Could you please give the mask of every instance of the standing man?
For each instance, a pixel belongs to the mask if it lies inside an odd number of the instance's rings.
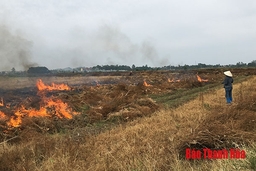
[[[225,71],[224,74],[226,76],[222,84],[224,84],[225,91],[225,95],[227,103],[230,104],[232,101],[232,89],[233,89],[232,85],[233,81],[232,74],[230,71]]]

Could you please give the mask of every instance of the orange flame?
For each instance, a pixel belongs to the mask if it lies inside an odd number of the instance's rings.
[[[17,117],[12,116],[9,121],[8,123],[7,121],[7,125],[10,127],[19,127],[22,122],[21,116],[23,115],[18,111],[16,113],[15,111],[15,116]]]
[[[24,113],[23,114],[28,116],[29,117],[44,117],[51,116],[47,113],[47,109],[44,107],[40,107],[40,108],[39,110],[33,109],[25,109],[24,105],[23,107],[22,105],[21,108],[19,110],[20,113]]]
[[[1,111],[0,112],[0,120],[3,119],[7,118],[6,117],[5,113]]]
[[[170,78],[168,78],[168,82],[174,82],[173,78],[171,81]]]
[[[144,79],[143,85],[146,87],[152,86],[153,85],[148,84]]]
[[[0,104],[0,106],[4,106],[4,102],[2,97],[1,99]]]
[[[55,101],[51,99],[49,99],[45,100],[45,104],[46,103],[44,107],[40,107],[40,109],[39,110],[33,109],[25,109],[24,105],[15,112],[15,116],[12,116],[7,124],[10,127],[18,127],[21,125],[22,121],[22,117],[28,116],[29,117],[49,117],[53,115],[52,113],[58,117],[59,118],[65,118],[70,119],[74,116],[73,115],[79,114],[76,112],[72,112],[71,108],[65,103],[58,99]],[[55,111],[51,113],[51,109]]]
[[[71,89],[68,85],[64,84],[58,84],[52,83],[52,84],[51,86],[45,85],[41,79],[40,78],[37,82],[37,84],[36,84],[39,91],[46,90],[52,91],[53,90],[69,90]]]
[[[71,113],[71,109],[69,108],[68,104],[65,103],[58,99],[58,101],[57,99],[55,103],[51,98],[47,103],[46,107],[54,107],[56,112],[56,115],[60,118],[66,118],[71,119],[72,117],[73,116],[69,113]],[[74,114],[77,114],[75,111]]]
[[[199,75],[195,75],[197,76],[197,80],[200,82],[208,82],[208,79],[202,79]]]
[[[55,100],[51,98],[42,97],[42,103],[43,105],[38,109],[30,108],[32,109],[27,109],[23,106],[19,107],[14,113],[14,114],[15,115],[10,117],[8,123],[7,121],[7,126],[12,127],[17,127],[21,126],[22,122],[22,118],[27,117],[47,117],[56,116],[59,118],[64,118],[71,119],[74,115],[78,114],[78,112],[74,112],[69,106],[68,104],[59,99],[55,99]],[[40,78],[37,82],[37,87],[39,91],[44,90],[50,90],[48,91],[55,90],[70,90],[70,87],[64,84],[56,84],[52,83],[52,85],[48,86],[43,83],[41,79]],[[0,119],[2,119],[6,118],[6,115],[2,112],[0,110]],[[1,105],[3,105],[3,99],[1,99],[0,104]],[[7,104],[5,108],[8,108]]]
[[[172,83],[176,82],[180,82],[179,78],[178,80],[173,80],[175,79],[170,80],[170,78],[168,78],[168,82]]]

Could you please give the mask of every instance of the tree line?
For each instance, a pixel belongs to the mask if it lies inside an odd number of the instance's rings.
[[[66,71],[58,70],[48,70],[48,68],[44,67],[31,67],[26,71],[22,71],[16,72],[15,68],[14,67],[8,72],[9,71],[4,71],[0,72],[0,75],[4,75],[8,73],[10,75],[23,75],[27,73],[30,74],[39,74],[60,73],[60,72],[67,73],[85,73],[88,71],[98,72],[99,71],[137,71],[158,70],[183,70],[213,68],[219,68],[223,67],[228,68],[242,68],[255,67],[256,69],[256,60],[252,60],[254,61],[248,63],[240,62],[235,63],[237,64],[222,65],[218,64],[214,65],[199,63],[196,65],[186,65],[188,64],[183,65],[173,66],[171,65],[159,67],[151,67],[147,65],[138,66],[132,65],[133,66],[123,65],[97,65],[89,68],[81,67],[76,68]],[[80,69],[83,68],[83,70]]]
[[[199,63],[196,65],[183,65],[173,66],[171,65],[159,67],[151,67],[147,65],[139,66],[135,66],[134,63],[131,67],[126,65],[101,65],[93,66],[92,69],[94,71],[136,71],[155,70],[185,70],[192,69],[211,68],[218,68],[222,67],[237,68],[256,67],[256,60],[252,60],[254,61],[248,63],[238,62],[236,64],[222,65],[218,64],[214,65]]]

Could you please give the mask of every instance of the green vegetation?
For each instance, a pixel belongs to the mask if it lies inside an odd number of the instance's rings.
[[[199,87],[191,88],[187,89],[187,88],[180,89],[166,93],[153,95],[149,96],[156,101],[158,103],[165,105],[165,107],[170,108],[175,108],[199,96],[202,100],[203,94],[204,94],[208,93],[217,89],[219,89],[223,87],[224,86],[220,83],[212,83],[214,84],[209,84],[203,85]],[[236,84],[244,81],[252,77],[239,76],[235,78],[235,82]]]
[[[207,90],[210,90],[217,87],[221,87],[220,86],[217,82],[217,84],[210,84],[202,87],[198,87],[190,89],[180,89],[169,93],[165,93],[160,95],[152,95],[151,97],[157,102],[161,104],[163,104],[168,108],[175,108],[197,97],[198,97],[199,94],[203,93],[207,93]]]

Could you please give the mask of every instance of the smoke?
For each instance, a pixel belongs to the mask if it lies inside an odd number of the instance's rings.
[[[79,27],[75,27],[68,32],[68,36],[65,41],[55,43],[56,48],[48,47],[55,50],[47,56],[51,56],[51,61],[61,60],[61,63],[55,62],[47,63],[53,68],[57,68],[54,65],[58,64],[58,66],[65,67],[67,66],[72,67],[99,65],[131,65],[135,64],[136,66],[141,65],[159,66],[168,63],[168,59],[163,59],[163,57],[159,57],[155,44],[154,45],[155,41],[153,39],[149,39],[140,41],[132,39],[129,34],[127,34],[119,28],[108,24],[104,24],[99,27],[92,30],[85,30]],[[48,46],[52,45],[52,42],[47,43],[47,47]],[[40,58],[43,58],[42,54],[39,53]],[[46,63],[49,61],[42,61],[42,62]],[[65,38],[65,35],[61,36]],[[36,52],[40,51],[40,49]]]
[[[141,53],[143,54],[143,58],[146,60],[148,60],[152,62],[152,63],[156,63],[157,61],[157,59],[158,55],[156,50],[152,43],[148,41],[144,41],[141,46]]]
[[[100,44],[100,48],[102,48],[105,50],[104,51],[112,53],[115,56],[112,56],[112,57],[121,59],[126,62],[131,56],[135,56],[138,51],[138,45],[137,45],[130,40],[128,36],[123,33],[117,28],[111,27],[107,25],[105,25],[100,27],[97,33],[96,40],[98,40]],[[107,61],[111,61],[109,57]],[[117,59],[116,59],[114,60],[119,60]]]
[[[20,35],[15,35],[10,32],[8,28],[4,25],[0,25],[0,38],[1,36],[0,43],[0,57],[1,61],[0,66],[0,70],[10,71],[13,67],[17,70],[27,70],[29,67],[37,65],[36,64],[31,62],[32,57],[31,56],[30,50],[32,46],[32,42],[29,41],[25,39]]]
[[[107,62],[109,64],[118,64],[122,63],[129,64],[133,64],[139,61],[141,61],[140,63],[148,64],[152,64],[156,66],[163,63],[163,59],[159,59],[158,57],[158,53],[154,45],[151,41],[147,40],[146,40],[141,43],[134,43],[129,37],[129,36],[122,32],[120,29],[106,25],[100,27],[94,39],[94,46],[99,48],[96,49],[100,49],[103,50],[104,56],[106,56]],[[164,58],[165,62],[167,61]]]

